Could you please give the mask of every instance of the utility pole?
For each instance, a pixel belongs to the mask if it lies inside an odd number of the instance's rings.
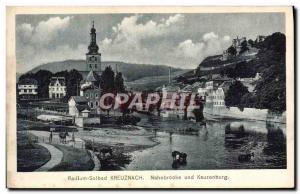
[[[169,67],[169,84],[171,84],[171,67]]]

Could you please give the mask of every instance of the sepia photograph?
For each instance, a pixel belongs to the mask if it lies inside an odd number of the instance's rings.
[[[269,172],[278,172],[285,181],[278,182],[269,180],[268,187],[293,187],[294,155],[294,112],[293,11],[292,7],[278,7],[278,11],[273,9],[249,7],[242,9],[237,7],[201,9],[175,8],[165,12],[158,8],[148,9],[128,8],[112,9],[106,8],[88,10],[88,8],[76,9],[68,8],[65,13],[59,7],[55,12],[53,8],[33,9],[17,7],[8,7],[8,28],[12,30],[7,42],[8,56],[7,70],[8,90],[8,138],[8,158],[14,165],[7,167],[24,178],[39,175],[58,177],[54,173],[62,172],[66,173],[65,182],[60,182],[59,187],[69,187],[66,182],[80,183],[82,187],[90,187],[84,181],[139,181],[149,179],[145,186],[152,188],[159,187],[154,181],[189,179],[196,181],[222,181],[223,187],[231,187],[226,181],[239,181],[226,175],[226,171],[234,171],[231,176],[245,170],[245,175],[251,172],[260,173],[262,177]],[[11,176],[10,183],[14,187],[19,187],[15,177]],[[153,171],[160,174],[147,177],[141,174]],[[43,184],[33,183],[33,187],[43,187]],[[189,177],[183,176],[184,173],[194,173]],[[83,176],[80,172],[96,174]],[[120,186],[130,188],[139,186],[134,185]],[[205,172],[215,172],[213,175],[205,175]],[[264,187],[255,183],[253,187]],[[112,187],[103,183],[102,187]],[[195,183],[194,187],[204,187]],[[178,187],[165,185],[160,187]],[[240,187],[248,187],[241,183]],[[170,177],[166,172],[173,173]]]

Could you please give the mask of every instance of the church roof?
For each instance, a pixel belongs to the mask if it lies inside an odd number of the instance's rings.
[[[88,74],[85,80],[87,82],[95,82],[100,81],[100,77],[97,73],[92,70],[88,73]]]

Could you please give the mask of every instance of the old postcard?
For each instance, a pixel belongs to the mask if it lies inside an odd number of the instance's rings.
[[[7,178],[7,188],[213,188],[294,188],[294,52],[293,7],[7,7]]]

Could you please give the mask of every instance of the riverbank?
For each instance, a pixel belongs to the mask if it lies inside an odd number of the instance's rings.
[[[100,170],[121,170],[132,161],[131,154],[133,152],[147,149],[155,146],[160,143],[153,139],[153,133],[144,129],[144,128],[136,126],[128,127],[120,129],[114,128],[96,128],[93,130],[88,131],[80,130],[78,134],[81,139],[85,140],[86,149],[93,151],[95,153],[101,164]],[[106,156],[101,155],[100,151],[104,149],[112,151],[112,154],[106,154]]]

